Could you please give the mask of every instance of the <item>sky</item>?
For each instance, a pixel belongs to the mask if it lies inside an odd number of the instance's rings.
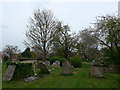
[[[35,9],[48,9],[52,11],[54,15],[58,20],[63,21],[64,24],[68,24],[70,26],[71,32],[77,32],[86,28],[92,25],[90,24],[93,23],[94,23],[96,19],[97,16],[100,16],[108,14],[117,14],[118,12],[118,1],[116,0],[111,0],[101,1],[97,2],[93,0],[91,2],[87,0],[83,1],[73,0],[66,1],[60,0],[57,1],[53,0],[44,0],[40,1],[36,0],[32,1],[34,0],[25,1],[27,0],[22,1],[18,0],[19,1],[13,0],[2,0],[0,3],[0,52],[5,46],[6,45],[13,45],[18,46],[21,50],[22,52],[25,48],[25,46],[23,43],[24,39],[25,41],[26,39],[25,33],[27,29],[28,30],[26,26],[27,26],[30,16],[31,18]]]

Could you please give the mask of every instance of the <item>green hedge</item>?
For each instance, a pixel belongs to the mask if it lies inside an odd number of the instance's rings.
[[[58,56],[54,56],[50,58],[49,59],[49,60],[51,64],[55,62],[56,61],[60,61],[60,64],[62,64],[62,62],[66,60],[65,58]]]
[[[18,80],[23,79],[32,75],[34,75],[34,73],[32,63],[9,63],[6,65],[15,64],[16,66],[16,67],[13,77],[13,79]]]
[[[82,59],[78,58],[80,57],[75,56],[73,57],[71,57],[70,60],[71,63],[75,68],[80,67],[81,67],[82,63]]]

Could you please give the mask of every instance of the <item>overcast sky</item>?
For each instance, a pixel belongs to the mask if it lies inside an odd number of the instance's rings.
[[[53,11],[54,15],[58,20],[63,21],[64,24],[68,24],[70,27],[72,32],[77,32],[80,30],[82,30],[92,24],[89,24],[95,22],[95,18],[98,16],[109,14],[116,14],[118,11],[118,3],[116,2],[55,2],[54,0],[50,1],[46,0],[46,2],[1,2],[0,5],[1,6],[0,9],[1,12],[0,17],[1,20],[0,25],[0,52],[7,44],[11,45],[15,45],[18,46],[21,50],[22,52],[25,48],[25,46],[23,43],[24,40],[26,40],[25,33],[27,29],[26,25],[27,25],[30,16],[31,17],[33,15],[33,11],[36,9],[48,9]]]

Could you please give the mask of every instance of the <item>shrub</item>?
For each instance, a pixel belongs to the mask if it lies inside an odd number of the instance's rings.
[[[3,59],[4,61],[8,61],[9,57],[8,56],[4,56]]]
[[[80,67],[81,67],[82,63],[82,59],[78,58],[80,57],[75,56],[73,57],[71,57],[70,60],[71,63],[75,68]]]
[[[108,63],[106,64],[118,66],[120,65],[120,55],[117,51],[113,49],[113,51],[109,50],[111,49],[104,48],[103,51],[104,49],[104,55],[103,59],[105,64]]]
[[[54,56],[49,59],[49,60],[51,64],[56,61],[60,61],[60,63],[61,63],[66,60],[65,58],[58,56]]]

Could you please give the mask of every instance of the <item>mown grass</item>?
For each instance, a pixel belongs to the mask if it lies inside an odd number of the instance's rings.
[[[87,63],[83,63],[81,68],[76,68],[73,70],[73,74],[71,75],[67,75],[67,76],[62,74],[61,71],[61,67],[60,69],[56,69],[49,74],[47,75],[40,74],[39,73],[40,79],[32,82],[26,82],[22,80],[17,81],[15,80],[7,81],[3,81],[2,86],[4,88],[118,88],[118,75],[116,74],[109,73],[105,73],[105,78],[94,78],[90,76],[90,68],[91,70],[90,64]],[[3,64],[3,73],[5,70],[5,64]],[[37,72],[39,72],[39,69],[37,69]]]

